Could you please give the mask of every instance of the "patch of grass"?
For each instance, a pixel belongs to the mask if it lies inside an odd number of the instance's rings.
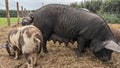
[[[97,13],[104,18],[106,22],[114,24],[115,23],[116,23],[120,24],[120,19],[117,14],[113,14],[105,13]]]
[[[3,27],[8,25],[7,20],[7,18],[0,18],[0,27]],[[11,25],[17,23],[18,19],[19,18],[10,18],[10,21]],[[21,20],[21,19],[20,18],[20,20]]]

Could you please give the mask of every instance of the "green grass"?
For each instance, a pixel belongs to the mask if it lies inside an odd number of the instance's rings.
[[[110,13],[112,14],[108,13],[103,12],[105,13],[102,12],[101,14],[101,11],[98,11],[97,14],[104,18],[106,22],[111,23],[116,23],[120,24],[120,16],[119,18],[120,15],[118,14],[113,13],[115,14],[112,13]]]
[[[8,25],[7,20],[7,18],[0,18],[0,27],[3,27]],[[17,24],[18,19],[19,18],[10,18],[11,25],[15,24],[16,22]],[[20,18],[20,20],[21,20],[21,19]]]

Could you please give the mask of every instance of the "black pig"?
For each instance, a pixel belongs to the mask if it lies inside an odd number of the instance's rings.
[[[66,5],[54,4],[50,4],[45,6],[37,10],[28,17],[30,18],[29,20],[31,21],[27,22],[27,23],[31,24],[33,22],[29,22],[32,21],[34,22],[33,25],[37,27],[42,31],[43,35],[43,51],[47,53],[48,51],[46,47],[46,41],[50,38],[52,34],[56,34],[58,36],[62,38],[65,38],[69,40],[77,41],[78,43],[79,56],[81,53],[88,44],[87,42],[89,42],[89,46],[91,50],[100,60],[105,61],[110,60],[112,52],[115,51],[120,52],[120,47],[116,42],[116,41],[112,32],[107,24],[104,19],[97,15],[93,13],[86,11],[82,9],[77,9]],[[22,21],[22,23],[23,23],[27,21]]]

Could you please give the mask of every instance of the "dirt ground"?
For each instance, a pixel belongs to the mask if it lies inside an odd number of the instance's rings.
[[[51,41],[48,41],[47,44],[48,49],[49,53],[46,54],[42,52],[39,56],[38,63],[38,65],[34,68],[120,68],[120,54],[115,52],[113,52],[112,57],[112,62],[110,63],[106,63],[102,62],[95,57],[88,48],[87,50],[88,51],[84,53],[82,57],[77,57],[76,52],[77,45],[76,41],[74,44],[68,43],[70,44],[66,47],[64,43],[60,44],[58,42],[54,43],[53,43],[52,39]],[[22,55],[21,59],[17,60],[14,60],[13,57],[8,56],[8,54],[5,49],[0,49],[0,68],[24,68],[25,66],[26,61],[24,57]],[[18,25],[14,27],[9,27],[1,28],[0,31],[0,45],[4,43],[7,39],[7,35],[9,31],[18,27],[20,25]],[[112,25],[109,25],[113,27],[114,27],[118,29],[120,29],[120,25],[116,24]]]

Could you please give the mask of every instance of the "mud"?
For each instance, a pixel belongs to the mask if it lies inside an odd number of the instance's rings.
[[[40,53],[38,61],[38,65],[34,68],[120,68],[120,53],[113,52],[112,57],[112,58],[111,62],[107,63],[102,62],[95,57],[89,49],[86,49],[86,51],[83,55],[82,57],[77,57],[76,51],[77,45],[76,41],[74,44],[69,43],[69,44],[67,47],[64,43],[60,44],[58,43],[60,42],[53,43],[52,39],[51,41],[48,41],[47,44],[48,49],[49,53],[46,54],[42,52]],[[18,60],[14,60],[12,56],[11,58],[6,51],[5,49],[0,49],[0,68],[25,68],[26,66],[26,61],[24,57],[22,55],[21,58]],[[7,39],[7,35],[9,31],[18,27],[19,25],[12,27],[7,27],[0,29],[0,45],[4,43]],[[111,24],[109,25],[118,29],[120,29],[120,25],[116,24]]]

